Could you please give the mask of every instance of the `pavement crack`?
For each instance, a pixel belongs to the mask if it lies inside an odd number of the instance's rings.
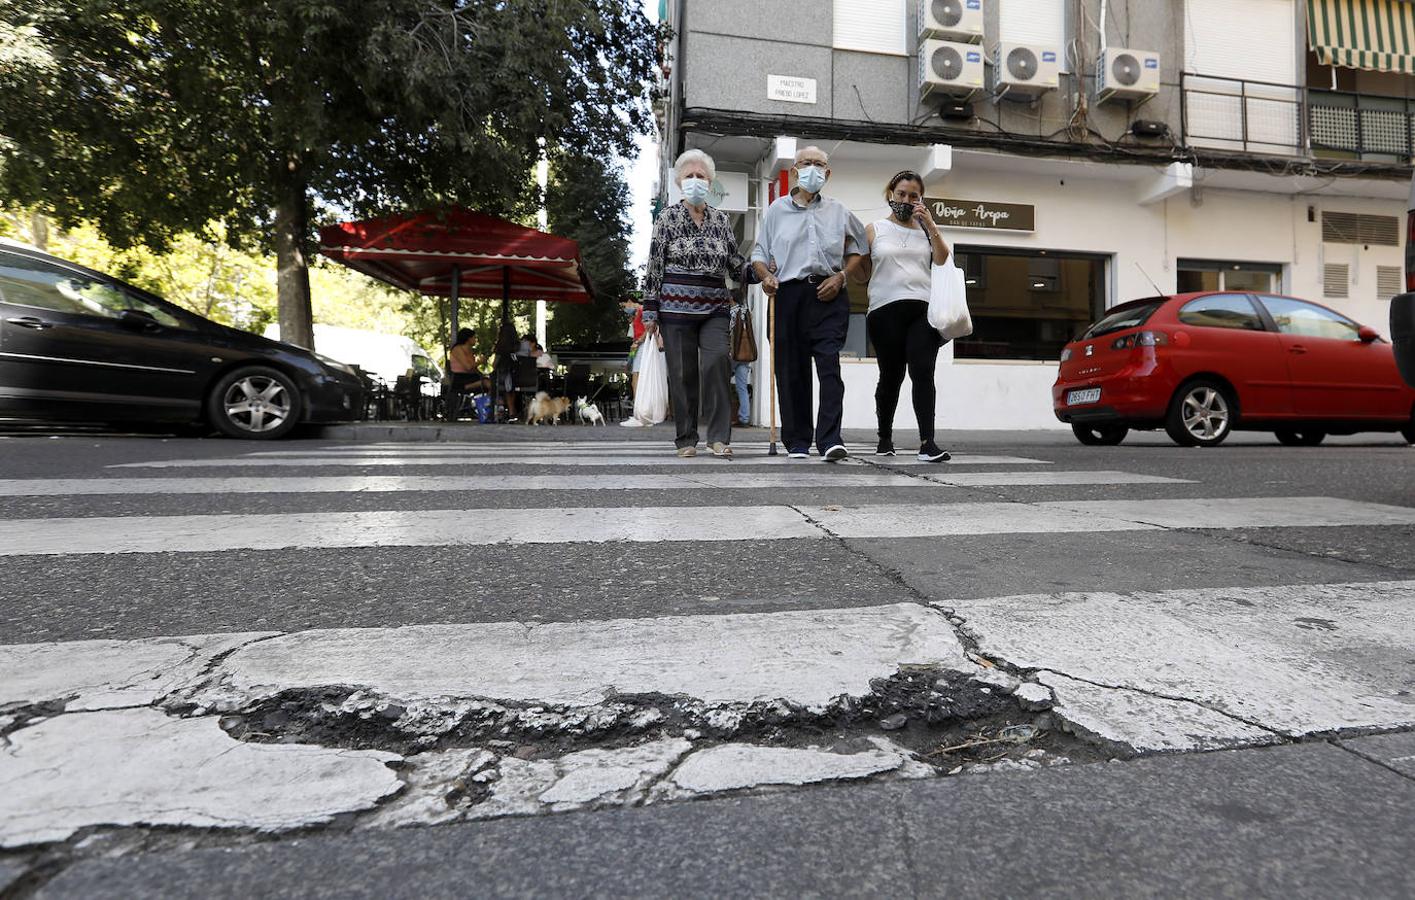
[[[1372,756],[1346,744],[1342,739],[1330,739],[1328,743],[1359,758],[1389,771],[1405,779],[1415,782],[1415,776],[1401,770],[1378,758]]]

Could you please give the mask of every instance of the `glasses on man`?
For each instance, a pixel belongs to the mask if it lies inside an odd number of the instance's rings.
[[[823,160],[805,159],[796,162],[793,167],[797,170],[800,170],[806,167],[813,166],[818,166],[823,168],[827,166],[827,163]]]

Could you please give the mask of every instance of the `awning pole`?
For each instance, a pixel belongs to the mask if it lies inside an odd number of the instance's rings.
[[[460,329],[460,291],[461,267],[453,265],[451,276],[450,294],[451,338],[449,346],[455,346],[457,333]]]
[[[508,321],[510,317],[511,285],[511,270],[508,265],[503,268],[503,296],[502,321]]]

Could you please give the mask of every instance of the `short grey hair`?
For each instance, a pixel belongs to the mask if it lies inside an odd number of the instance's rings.
[[[799,149],[795,155],[795,162],[799,162],[808,154],[814,153],[814,155],[818,155],[825,162],[828,168],[829,162],[829,156],[822,148],[813,145]]]
[[[695,162],[701,164],[706,168],[709,182],[715,180],[716,169],[713,159],[700,149],[689,149],[681,154],[673,164],[675,183],[681,185],[684,169],[690,164]]]

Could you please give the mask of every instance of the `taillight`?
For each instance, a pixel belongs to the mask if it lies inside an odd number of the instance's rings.
[[[1072,357],[1073,353],[1070,347],[1066,347],[1061,351],[1060,361],[1063,363],[1069,361]]]
[[[1116,350],[1125,350],[1137,347],[1156,346],[1162,346],[1168,344],[1168,337],[1164,332],[1150,331],[1141,331],[1118,338],[1112,342],[1111,349]]]

